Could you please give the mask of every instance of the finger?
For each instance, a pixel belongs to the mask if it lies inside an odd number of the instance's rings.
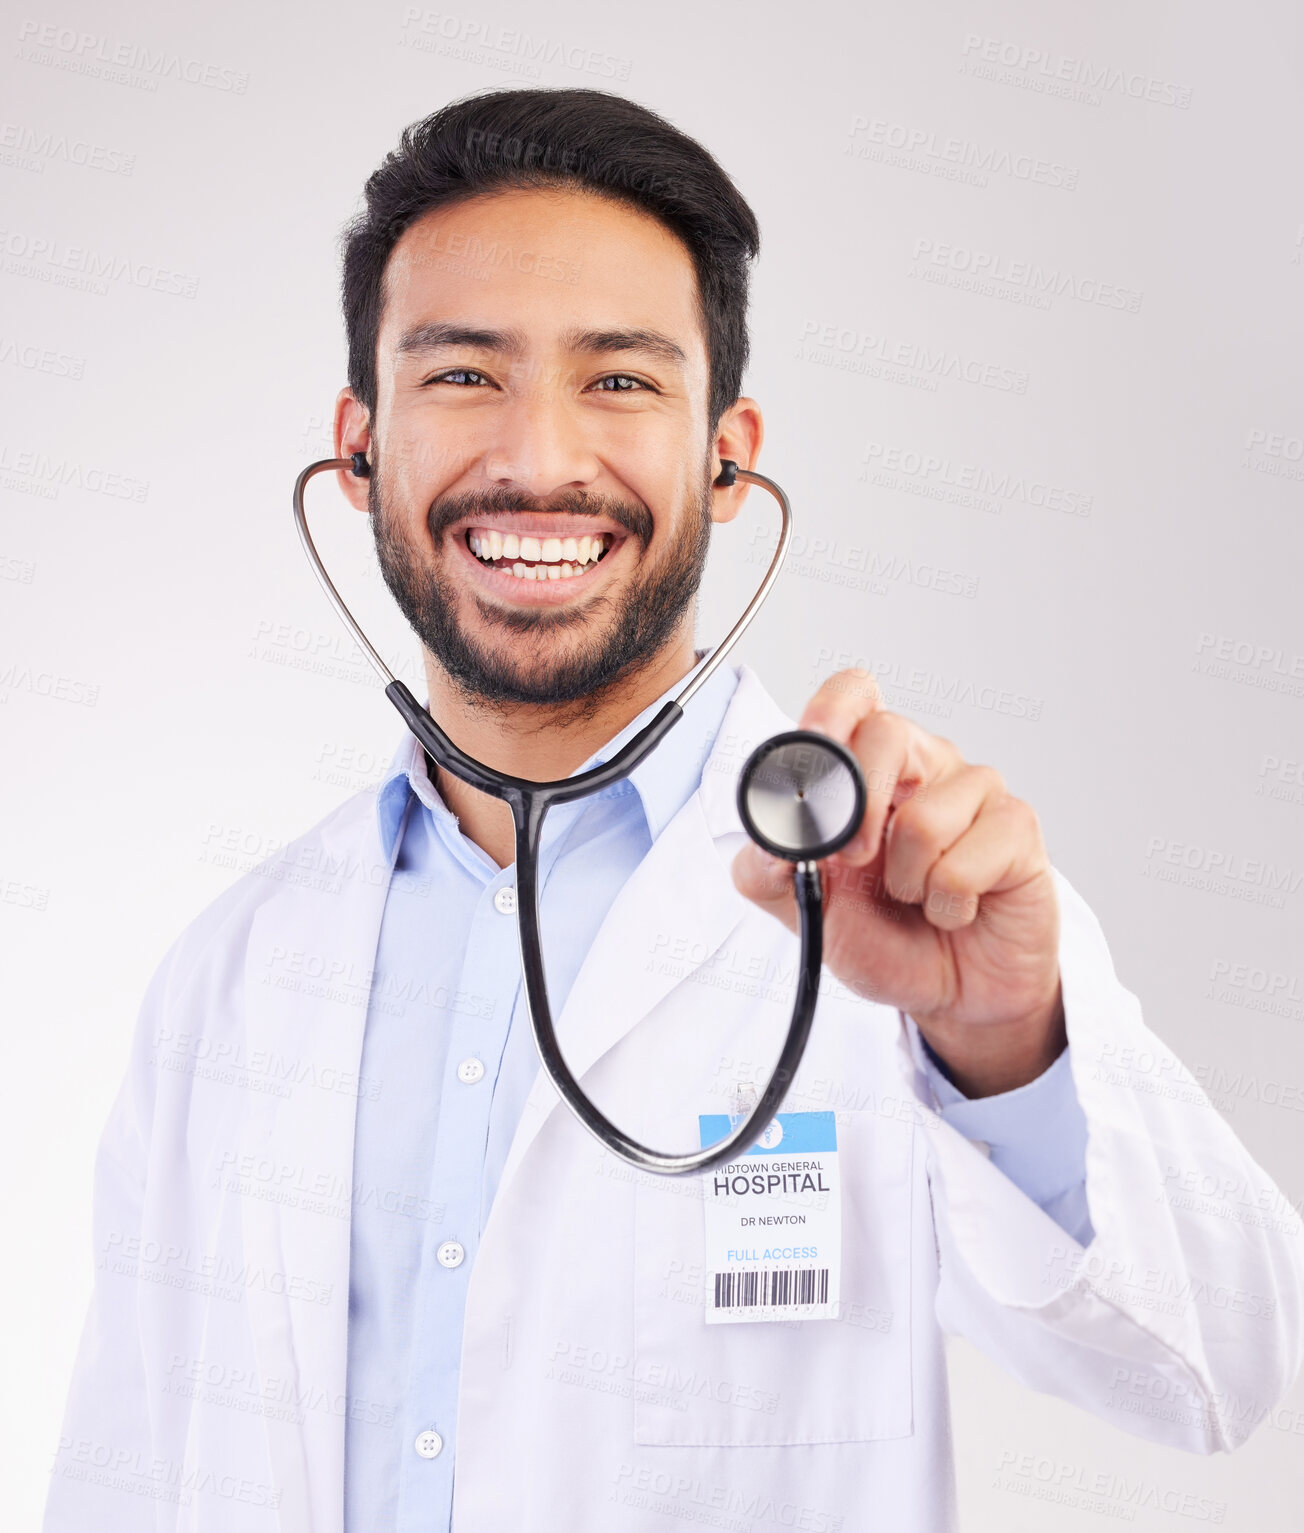
[[[926,919],[938,929],[953,930],[968,926],[977,918],[982,897],[1011,891],[1047,869],[1048,863],[1038,817],[1027,802],[1007,796],[982,810],[967,831],[930,867],[926,880],[923,910]]]
[[[862,668],[848,668],[827,678],[807,704],[799,721],[798,728],[822,733],[847,746],[856,727],[865,718],[881,709],[881,694],[874,676]]]
[[[981,765],[964,765],[938,778],[924,794],[915,794],[896,808],[885,829],[884,876],[886,886],[893,899],[918,905],[924,900],[928,875],[934,864],[960,839],[984,809],[1007,795],[1004,780],[994,768]]]
[[[753,842],[747,841],[735,857],[731,870],[734,883],[739,892],[778,919],[794,933],[798,931],[798,917],[794,891],[793,864],[766,852]]]
[[[872,860],[878,853],[886,824],[893,807],[906,799],[919,796],[943,775],[963,760],[952,742],[930,734],[898,714],[879,712],[864,719],[854,730],[849,744],[862,769],[866,787],[866,809],[859,832],[839,854],[848,865],[857,866]]]

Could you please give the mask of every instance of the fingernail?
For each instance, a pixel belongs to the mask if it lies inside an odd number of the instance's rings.
[[[848,855],[854,858],[864,858],[869,855],[871,848],[870,836],[863,832],[859,832],[848,844],[845,850]]]

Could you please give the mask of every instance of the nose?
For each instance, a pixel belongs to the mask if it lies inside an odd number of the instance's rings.
[[[538,374],[519,387],[505,409],[495,413],[493,446],[485,453],[482,470],[488,483],[516,488],[541,500],[568,489],[589,488],[600,474],[600,462],[585,438],[582,426],[565,395],[565,388]]]

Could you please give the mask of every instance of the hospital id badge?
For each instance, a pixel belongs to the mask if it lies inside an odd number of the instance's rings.
[[[745,1154],[703,1174],[705,1223],[706,1323],[837,1318],[841,1260],[841,1204],[835,1116],[834,1112],[779,1113]],[[702,1148],[719,1141],[740,1121],[721,1114],[699,1116]]]

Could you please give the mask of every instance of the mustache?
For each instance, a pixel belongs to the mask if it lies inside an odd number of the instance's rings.
[[[653,518],[647,507],[640,502],[628,502],[579,490],[568,492],[549,501],[541,501],[506,486],[481,491],[465,492],[440,498],[432,503],[426,516],[431,538],[437,542],[451,526],[478,512],[500,513],[517,511],[545,516],[551,514],[602,517],[620,526],[637,538],[645,549],[650,542],[653,532]]]

